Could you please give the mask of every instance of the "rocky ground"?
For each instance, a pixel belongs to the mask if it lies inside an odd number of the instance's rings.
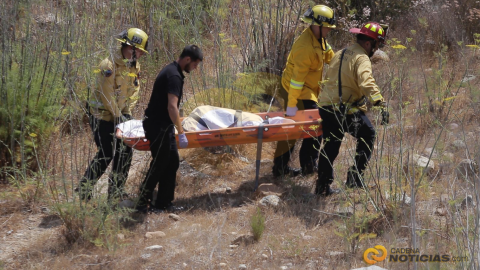
[[[376,189],[374,183],[370,183],[370,196],[384,196],[386,200],[398,203],[394,217],[370,216],[376,213],[369,203],[365,192],[357,191],[344,193],[328,198],[319,198],[311,195],[316,176],[275,179],[270,174],[274,144],[267,144],[262,155],[260,181],[264,192],[253,193],[255,174],[255,146],[246,146],[229,153],[221,149],[203,149],[181,150],[182,157],[176,203],[187,207],[186,211],[175,214],[161,213],[131,216],[136,220],[132,225],[115,233],[117,244],[114,249],[83,244],[66,245],[63,232],[64,226],[48,205],[38,205],[33,209],[17,209],[0,217],[0,260],[5,269],[53,268],[88,269],[335,269],[359,269],[368,266],[362,259],[363,251],[380,243],[386,247],[407,248],[412,246],[411,233],[413,225],[417,234],[419,245],[425,253],[451,252],[450,246],[456,242],[449,229],[457,216],[469,219],[474,209],[474,193],[464,188],[459,175],[472,173],[472,162],[454,156],[455,162],[445,162],[452,154],[446,151],[433,153],[433,162],[424,160],[433,150],[428,149],[411,157],[413,167],[425,168],[428,180],[414,200],[409,192],[402,194],[388,194],[387,182],[377,182],[382,188]],[[150,158],[149,153],[135,151],[127,189],[133,194],[142,180]],[[265,218],[265,230],[259,241],[254,241],[250,221],[259,208]],[[349,153],[354,147],[353,141],[347,136],[339,162],[348,164]],[[405,264],[384,262],[376,263],[385,269],[405,269]],[[98,184],[97,197],[105,192],[106,180],[105,175]],[[452,141],[452,151],[466,149],[458,142]],[[416,211],[415,223],[411,221],[410,212],[414,204]],[[451,189],[446,188],[456,182],[457,188]],[[340,179],[334,186],[342,187]],[[363,236],[355,235],[356,231]]]

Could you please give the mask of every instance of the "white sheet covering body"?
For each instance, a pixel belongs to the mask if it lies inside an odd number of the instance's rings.
[[[263,121],[261,117],[255,114],[247,112],[241,112],[241,114],[235,110],[209,106],[199,106],[187,117],[182,121],[182,125],[185,131],[197,131],[213,129],[218,129],[241,126],[245,127],[252,126],[259,126]],[[132,120],[122,123],[116,126],[123,132],[123,137],[136,138],[146,137],[143,129],[142,120]],[[268,118],[268,124],[274,124],[293,123],[296,121],[280,117]]]
[[[145,137],[145,133],[143,127],[142,120],[130,120],[128,121],[127,121],[117,125],[117,128],[121,130],[123,132],[123,136],[129,138],[138,138]]]
[[[262,122],[262,118],[255,114],[247,112],[237,112],[236,110],[204,105],[206,106],[199,106],[192,111],[189,116],[184,119],[182,123],[183,128],[188,131],[194,131],[219,129],[231,127],[246,126],[258,126]]]

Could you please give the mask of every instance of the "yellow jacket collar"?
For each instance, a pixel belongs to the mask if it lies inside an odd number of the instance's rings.
[[[355,43],[354,46],[354,50],[358,50],[362,51],[368,56],[367,52],[366,51],[359,43]]]
[[[127,66],[124,58],[121,51],[121,45],[116,51],[114,55],[113,56],[115,64],[121,66]],[[136,67],[134,68],[138,68],[139,64],[137,59],[136,63]]]
[[[317,47],[321,46],[321,45],[318,40],[317,40],[310,27],[309,27],[304,31],[307,31],[309,33],[312,40],[313,46],[315,47],[319,46]]]

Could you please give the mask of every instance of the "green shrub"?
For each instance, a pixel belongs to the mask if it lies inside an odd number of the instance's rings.
[[[263,214],[260,209],[257,208],[257,210],[255,214],[252,217],[250,221],[250,223],[252,231],[253,236],[255,241],[258,241],[261,237],[264,231],[265,227],[265,218]]]
[[[69,202],[62,202],[58,197],[58,192],[55,188],[51,188],[52,195],[55,199],[52,208],[62,221],[64,225],[62,233],[66,241],[71,244],[75,243],[92,244],[99,247],[103,247],[114,252],[120,245],[117,235],[124,229],[125,222],[132,221],[130,215],[133,210],[128,208],[117,207],[115,204],[107,200],[103,197],[94,198],[90,203],[84,204],[77,201]]]

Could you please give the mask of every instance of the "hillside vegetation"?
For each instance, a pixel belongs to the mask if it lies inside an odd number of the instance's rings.
[[[351,269],[368,266],[362,259],[366,249],[381,245],[391,254],[391,248],[418,248],[421,254],[454,256],[468,259],[457,262],[377,262],[378,266],[388,269],[480,269],[480,189],[479,184],[480,142],[480,90],[479,86],[480,2],[471,0],[365,1],[224,0],[127,0],[123,1],[97,0],[19,1],[7,0],[0,3],[0,198],[0,269],[238,269],[244,266],[248,269]],[[328,198],[312,197],[316,176],[274,179],[271,172],[275,143],[264,143],[259,183],[273,183],[284,192],[277,207],[260,204],[261,197],[254,193],[256,145],[238,145],[227,147],[180,150],[181,159],[175,203],[188,207],[178,217],[165,214],[144,215],[106,201],[106,173],[97,186],[94,198],[90,203],[83,203],[73,191],[96,150],[84,109],[90,88],[94,88],[98,65],[119,44],[112,36],[130,27],[143,28],[149,35],[149,54],[142,57],[141,97],[132,116],[142,119],[157,74],[165,65],[176,59],[185,45],[196,44],[203,49],[205,58],[200,67],[187,76],[182,107],[186,115],[196,107],[205,104],[254,112],[281,110],[278,94],[278,81],[293,41],[306,26],[298,20],[308,5],[325,4],[334,7],[339,18],[338,30],[329,34],[328,41],[337,52],[355,40],[347,30],[369,20],[381,21],[390,25],[385,52],[389,59],[372,59],[375,78],[390,109],[390,125],[380,126],[380,111],[373,110],[368,114],[377,129],[375,150],[365,176],[367,190],[344,190],[344,181],[355,154],[355,140],[347,135],[335,164],[335,187],[342,188],[342,193]],[[149,166],[150,152],[135,152],[126,188],[134,198]],[[291,165],[298,167],[298,157]]]

